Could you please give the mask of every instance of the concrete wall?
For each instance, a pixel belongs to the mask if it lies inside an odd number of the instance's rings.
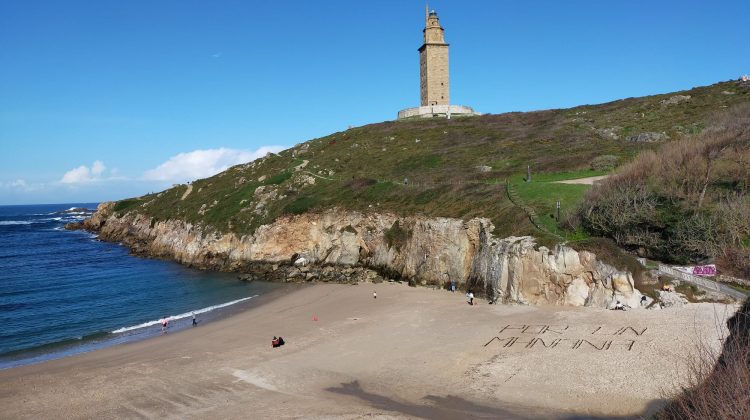
[[[436,105],[434,106],[424,106],[404,109],[398,112],[398,119],[401,119],[413,117],[420,117],[427,118],[439,116],[447,117],[448,115],[455,116],[480,115],[471,108],[472,107],[456,105]]]

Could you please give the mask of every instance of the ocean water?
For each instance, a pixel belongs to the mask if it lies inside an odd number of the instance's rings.
[[[73,203],[56,205],[0,206],[0,369],[66,356],[124,342],[161,334],[160,318],[170,317],[170,332],[191,326],[193,312],[200,323],[198,327],[280,286],[272,283],[239,281],[235,275],[190,269],[173,262],[133,256],[121,245],[97,240],[95,235],[82,231],[66,231],[63,227],[66,223],[81,220],[91,213],[68,211],[75,207],[94,209],[97,203]]]

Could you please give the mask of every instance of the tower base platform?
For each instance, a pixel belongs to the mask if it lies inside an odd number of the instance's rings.
[[[442,117],[449,118],[453,117],[482,115],[474,111],[472,107],[457,105],[434,105],[430,106],[423,106],[404,109],[398,112],[397,120],[418,117],[423,118]]]

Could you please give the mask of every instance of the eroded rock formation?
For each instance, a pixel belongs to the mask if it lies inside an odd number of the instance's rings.
[[[478,218],[467,221],[447,218],[401,217],[389,214],[366,214],[335,209],[321,214],[306,214],[282,217],[271,224],[262,226],[252,235],[239,237],[233,233],[223,234],[178,220],[156,221],[142,214],[130,213],[117,217],[112,203],[104,203],[81,227],[96,231],[103,240],[121,242],[137,253],[171,259],[194,267],[230,271],[258,271],[260,267],[287,267],[280,272],[295,278],[311,280],[331,271],[355,273],[364,280],[373,276],[361,270],[368,268],[387,275],[421,284],[444,285],[453,281],[487,297],[493,301],[538,304],[547,303],[560,305],[610,307],[618,300],[637,308],[641,296],[634,286],[632,276],[598,261],[593,254],[558,245],[552,250],[536,246],[532,237],[493,238],[494,225],[487,219]]]

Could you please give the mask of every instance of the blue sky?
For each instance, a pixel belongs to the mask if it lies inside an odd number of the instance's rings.
[[[71,202],[116,199],[162,189],[171,184],[209,175],[228,165],[356,125],[393,119],[399,109],[419,105],[418,48],[421,44],[424,3],[418,0],[358,1],[113,1],[0,1],[0,204]],[[438,12],[451,48],[451,101],[488,113],[556,108],[685,89],[750,74],[750,2],[646,1],[431,1],[429,6]]]

